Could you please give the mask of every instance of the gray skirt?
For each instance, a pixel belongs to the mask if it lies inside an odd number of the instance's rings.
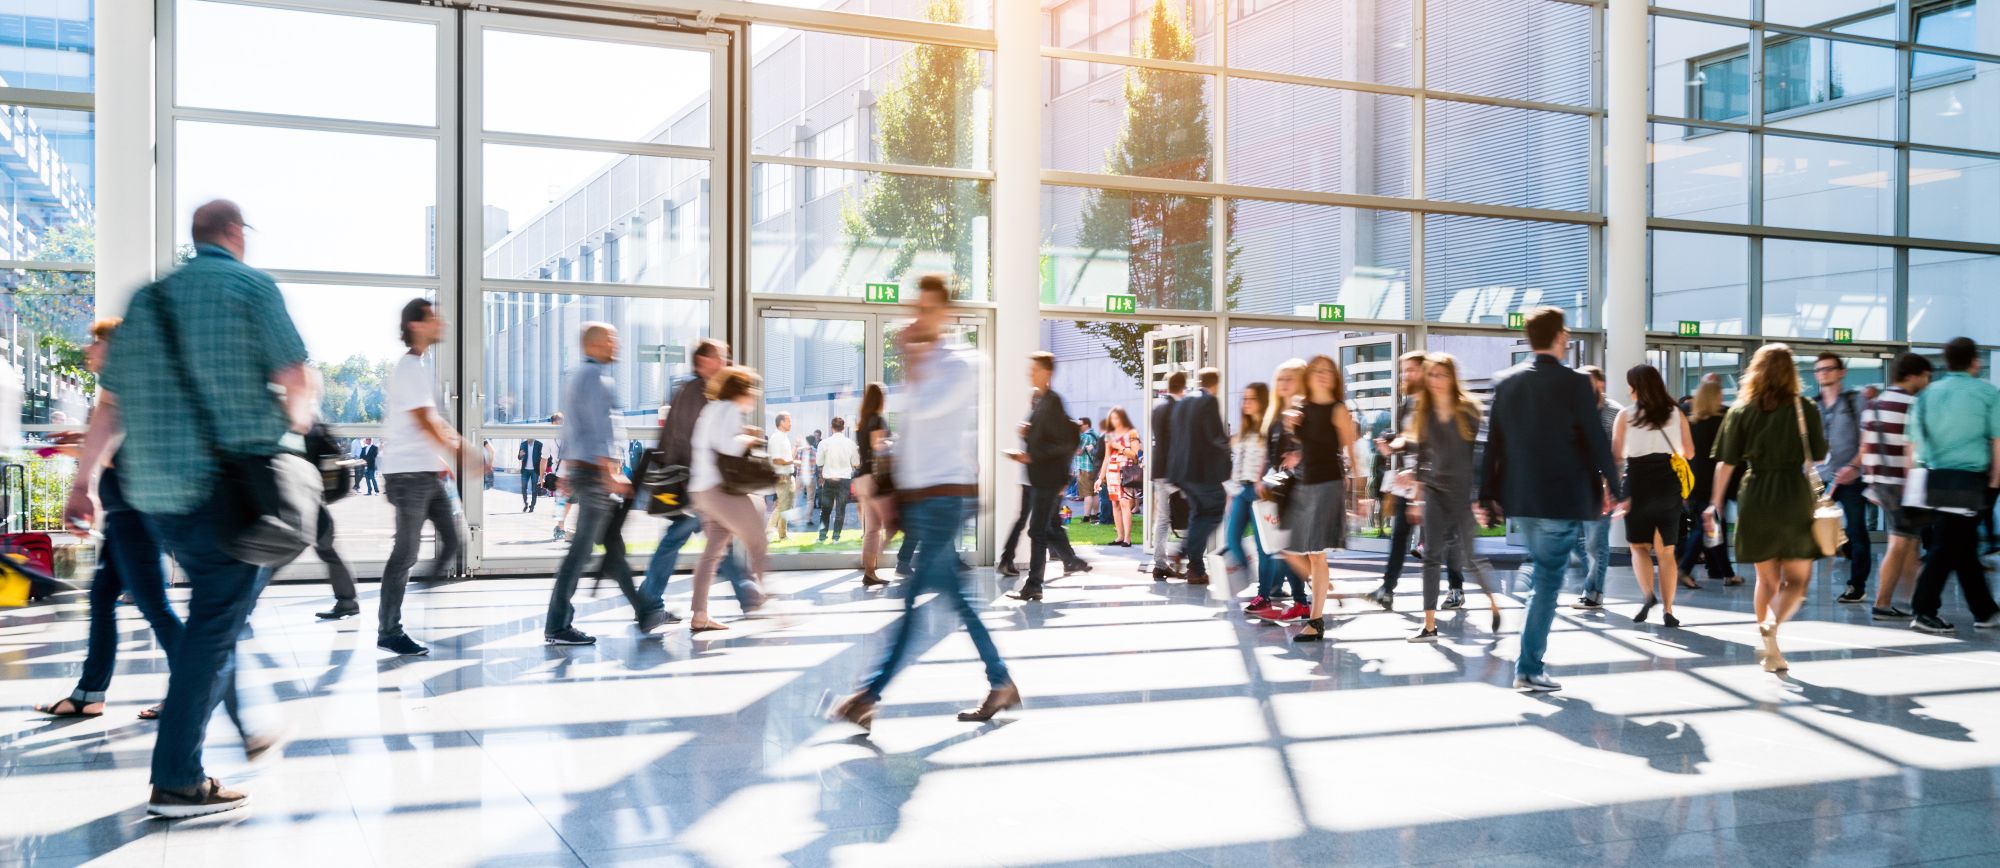
[[[1288,500],[1282,522],[1290,537],[1286,550],[1294,553],[1311,554],[1346,546],[1345,519],[1345,479],[1336,479],[1314,484],[1297,486]]]

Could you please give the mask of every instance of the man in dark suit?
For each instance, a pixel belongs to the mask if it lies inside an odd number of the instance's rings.
[[[1222,483],[1229,478],[1231,459],[1229,440],[1216,393],[1220,385],[1219,370],[1209,367],[1197,372],[1199,390],[1174,403],[1171,416],[1171,452],[1167,459],[1167,479],[1187,497],[1190,513],[1184,548],[1187,559],[1186,579],[1190,585],[1205,585],[1209,582],[1204,555],[1212,536],[1222,521],[1227,500]]]
[[[523,512],[533,512],[540,494],[545,467],[543,443],[537,439],[529,439],[523,441],[517,451],[519,472],[522,486]]]
[[[380,453],[380,445],[373,442],[371,438],[364,447],[361,457],[364,461],[363,473],[367,487],[366,495],[372,496],[380,492],[378,481],[378,465]]]
[[[1071,548],[1061,520],[1062,499],[1069,480],[1070,463],[1078,444],[1078,429],[1068,417],[1061,396],[1050,388],[1056,361],[1053,353],[1037,352],[1030,355],[1029,378],[1035,390],[1029,419],[1019,425],[1024,448],[1012,454],[1015,460],[1026,465],[1030,496],[1024,506],[1028,514],[1026,529],[1031,544],[1028,577],[1014,597],[1025,600],[1041,599],[1048,554],[1052,549],[1064,564],[1065,574],[1091,569]]]
[[[1172,546],[1171,499],[1176,490],[1167,479],[1166,471],[1171,455],[1173,406],[1184,392],[1187,378],[1185,372],[1174,372],[1167,378],[1165,393],[1151,411],[1150,428],[1151,443],[1147,454],[1149,491],[1143,507],[1147,517],[1144,540],[1152,555],[1152,574],[1154,579],[1162,580],[1178,576],[1177,564],[1181,553]]]
[[[1574,549],[1585,522],[1606,514],[1624,496],[1606,435],[1599,421],[1596,396],[1587,376],[1567,367],[1560,357],[1569,337],[1561,310],[1546,306],[1527,315],[1526,334],[1534,357],[1496,375],[1479,502],[1483,511],[1492,516],[1496,510],[1517,524],[1527,542],[1533,564],[1532,595],[1522,633],[1514,687],[1539,692],[1558,690],[1560,685],[1544,673],[1543,656],[1569,554]]]

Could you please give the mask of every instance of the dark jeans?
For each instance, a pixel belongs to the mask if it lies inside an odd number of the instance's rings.
[[[1119,484],[1117,480],[1112,480],[1106,483],[1106,487],[1099,489],[1096,494],[1098,505],[1097,519],[1098,523],[1107,525],[1115,523],[1110,498],[1110,486]]]
[[[335,526],[329,510],[323,504],[318,511],[318,530],[315,546],[315,553],[327,566],[330,583],[337,602],[352,604],[357,600],[357,589],[351,571],[335,547]]]
[[[1872,543],[1866,521],[1868,504],[1864,496],[1864,486],[1858,482],[1853,484],[1834,486],[1831,497],[1844,511],[1848,551],[1849,573],[1847,584],[1850,589],[1865,589],[1872,567]]]
[[[363,469],[362,478],[365,483],[366,489],[366,494],[371,495],[378,494],[381,490],[378,484],[378,470],[374,467],[368,467]]]
[[[569,549],[557,568],[545,624],[545,633],[553,634],[572,627],[574,611],[571,601],[584,568],[594,554],[595,547],[601,542],[606,548],[601,570],[615,581],[640,619],[659,608],[659,604],[640,595],[634,583],[622,536],[625,507],[623,502],[613,497],[606,486],[607,480],[599,468],[572,463],[565,477],[569,484],[572,502],[578,505],[577,527]]]
[[[822,484],[822,491],[819,539],[826,540],[829,527],[836,541],[843,531],[845,515],[848,504],[852,498],[851,489],[851,479],[825,479]]]
[[[1064,566],[1076,563],[1079,559],[1072,547],[1061,522],[1061,511],[1066,485],[1056,485],[1045,488],[1031,488],[1032,497],[1028,505],[1028,534],[1030,541],[1030,557],[1028,585],[1039,588],[1043,581],[1049,554],[1052,550]]]
[[[1031,485],[1023,484],[1019,486],[1020,506],[1015,519],[1008,532],[1000,552],[999,563],[1012,565],[1018,548],[1018,544],[1029,524],[1034,500],[1034,490]]]
[[[1393,593],[1398,585],[1411,545],[1411,540],[1416,529],[1407,519],[1406,502],[1397,497],[1392,517],[1390,547],[1382,587],[1386,592]],[[1459,564],[1455,562],[1448,562],[1446,575],[1449,588],[1453,590],[1463,590],[1463,574]],[[1426,541],[1427,551],[1429,543],[1427,534]]]
[[[162,550],[143,516],[130,508],[123,499],[115,468],[106,468],[100,478],[99,489],[104,537],[99,567],[89,590],[89,634],[82,675],[70,698],[79,704],[102,702],[114,673],[119,639],[116,606],[120,592],[130,593],[137,608],[149,623],[162,650],[170,656],[183,631],[183,624],[167,600]]]
[[[394,510],[394,541],[382,574],[379,600],[378,639],[392,638],[404,634],[400,612],[411,570],[417,559],[423,523],[429,521],[437,538],[436,556],[432,568],[432,576],[447,576],[460,553],[461,545],[446,483],[438,473],[421,473],[394,473],[386,475],[387,498]]]
[[[919,597],[932,591],[954,609],[983,661],[990,687],[997,688],[1010,683],[1011,677],[977,609],[968,600],[963,568],[955,547],[967,507],[965,499],[953,497],[938,497],[902,504],[899,519],[905,535],[919,540],[916,555],[916,570],[905,592],[903,617],[897,622],[896,630],[863,694],[877,701],[902,665],[916,628],[915,607]]]
[[[146,516],[154,532],[187,574],[192,589],[183,634],[168,654],[170,674],[152,758],[151,781],[157,787],[189,791],[207,778],[202,762],[203,740],[215,707],[235,693],[236,644],[244,629],[266,574],[257,567],[234,559],[223,550],[217,529],[227,520],[224,506],[211,496],[191,514]]]
[[[1735,575],[1729,544],[1729,524],[1719,516],[1718,524],[1721,535],[1721,543],[1713,547],[1707,546],[1699,521],[1693,532],[1683,534],[1679,549],[1678,565],[1679,573],[1684,576],[1692,575],[1693,568],[1698,564],[1705,566],[1709,579],[1725,579]],[[1699,503],[1690,501],[1689,510],[1698,515],[1706,508],[1706,500]]]
[[[524,509],[533,510],[540,495],[540,479],[538,474],[531,470],[522,470],[520,474]]]
[[[1187,563],[1187,574],[1191,576],[1207,576],[1205,557],[1212,537],[1220,526],[1224,517],[1228,497],[1221,483],[1186,482],[1176,484],[1188,502],[1190,515],[1183,550]]]
[[[899,572],[914,568],[915,555],[917,548],[917,536],[906,528],[902,528],[902,539],[897,554],[897,568]],[[901,528],[900,520],[897,527]]]
[[[1912,600],[1913,614],[1936,616],[1941,608],[1944,584],[1951,574],[1957,574],[1961,591],[1974,620],[1991,618],[1999,609],[1988,586],[1979,553],[1980,535],[1986,516],[1963,516],[1939,513],[1940,518],[1934,525],[1934,541],[1918,577]]]
[[[648,565],[646,575],[639,590],[641,596],[652,603],[654,608],[664,608],[664,593],[677,564],[679,554],[687,541],[701,526],[701,518],[691,511],[670,520]],[[734,547],[718,568],[718,574],[735,589],[740,602],[758,599],[759,590],[752,582],[746,587],[746,576],[740,556]]]

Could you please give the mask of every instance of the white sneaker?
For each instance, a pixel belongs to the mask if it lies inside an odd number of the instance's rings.
[[[1974,622],[1974,627],[1981,629],[2000,629],[2000,612],[1996,612],[1995,614],[1985,619]]]
[[[1518,690],[1527,690],[1531,692],[1553,692],[1561,689],[1560,683],[1543,674],[1527,676],[1517,676],[1514,682],[1514,688]]]

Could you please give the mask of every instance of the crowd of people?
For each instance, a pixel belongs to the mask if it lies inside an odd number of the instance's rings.
[[[1390,432],[1364,440],[1338,363],[1328,355],[1285,361],[1225,414],[1222,376],[1214,367],[1169,375],[1143,438],[1124,408],[1112,408],[1098,425],[1071,417],[1053,387],[1057,358],[1043,351],[1026,360],[1031,410],[1017,426],[1021,507],[995,568],[1022,602],[1041,601],[1047,583],[1092,568],[1067,533],[1071,493],[1083,504],[1077,519],[1113,525],[1111,548],[1133,547],[1133,516],[1145,517],[1143,568],[1156,580],[1208,586],[1215,552],[1255,623],[1290,626],[1296,644],[1329,640],[1330,552],[1350,545],[1350,488],[1381,497],[1389,517],[1390,557],[1368,603],[1391,610],[1410,546],[1422,536],[1422,619],[1410,642],[1439,641],[1438,611],[1464,608],[1467,573],[1483,591],[1494,636],[1503,629],[1496,577],[1477,545],[1483,530],[1509,521],[1527,548],[1529,591],[1513,685],[1527,691],[1558,691],[1542,660],[1571,557],[1584,561],[1580,609],[1602,608],[1612,518],[1620,517],[1643,599],[1632,620],[1676,628],[1675,597],[1697,567],[1732,585],[1737,560],[1755,565],[1754,611],[1766,670],[1786,670],[1779,630],[1799,609],[1814,562],[1844,549],[1849,565],[1843,603],[1864,602],[1871,561],[1864,515],[1872,506],[1890,527],[1872,615],[1936,634],[1956,629],[1939,616],[1943,584],[1955,573],[1978,628],[2000,626],[1978,553],[1980,525],[2000,487],[2000,391],[1979,377],[1980,353],[1968,338],[1945,346],[1943,373],[1914,353],[1893,361],[1893,382],[1871,397],[1843,388],[1844,361],[1826,353],[1813,363],[1820,398],[1806,397],[1789,346],[1760,347],[1726,410],[1719,379],[1676,402],[1652,365],[1626,371],[1627,405],[1607,399],[1604,372],[1565,364],[1570,337],[1561,311],[1546,307],[1525,317],[1531,358],[1496,375],[1483,405],[1450,354],[1411,352],[1398,361],[1403,397]],[[945,329],[954,305],[943,277],[921,278],[912,322],[897,333],[909,400],[890,423],[882,383],[865,388],[857,412],[800,443],[785,412],[760,429],[761,379],[719,340],[700,340],[663,404],[658,443],[635,457],[617,431],[619,331],[605,322],[581,325],[581,359],[562,383],[559,441],[523,440],[517,455],[525,513],[551,488],[577,519],[554,578],[542,633],[550,646],[594,644],[574,623],[577,583],[592,563],[622,591],[638,630],[651,635],[683,621],[664,602],[680,553],[697,529],[705,539],[690,582],[689,633],[730,630],[710,609],[713,580],[726,579],[746,619],[769,606],[769,540],[785,538],[810,467],[819,535],[840,539],[850,499],[858,509],[863,587],[889,586],[877,567],[890,538],[903,535],[893,571],[907,578],[903,612],[871,675],[832,715],[865,728],[912,649],[915,605],[933,595],[957,615],[984,664],[988,695],[959,719],[984,722],[1022,700],[974,601],[957,542],[979,504],[981,355]],[[101,324],[88,357],[102,379],[64,520],[104,535],[83,674],[72,695],[37,710],[59,717],[102,715],[118,646],[112,606],[127,593],[152,627],[171,669],[154,750],[149,811],[184,818],[238,808],[248,797],[208,775],[201,758],[209,716],[222,705],[254,759],[283,740],[236,683],[235,646],[275,565],[246,556],[237,532],[246,462],[314,450],[318,386],[275,282],[243,263],[245,222],[234,204],[217,200],[194,212],[194,259],[134,296],[124,321]],[[466,446],[443,414],[427,357],[450,331],[431,302],[419,297],[400,310],[401,356],[389,376],[383,434],[345,449],[355,491],[380,492],[394,509],[394,538],[378,592],[377,647],[398,657],[428,654],[400,618],[426,522],[438,543],[429,575],[451,575],[461,544],[449,475]],[[643,573],[631,567],[622,529],[636,508],[664,515],[667,526]],[[335,570],[333,620],[359,614],[353,582],[332,546],[332,518],[320,504],[316,548]],[[184,620],[167,602],[163,552],[179,561],[191,588]],[[1915,580],[1910,612],[1896,607],[1896,588]],[[1185,504],[1184,533],[1175,538],[1174,502]],[[1025,572],[1014,563],[1022,536],[1029,550]]]

